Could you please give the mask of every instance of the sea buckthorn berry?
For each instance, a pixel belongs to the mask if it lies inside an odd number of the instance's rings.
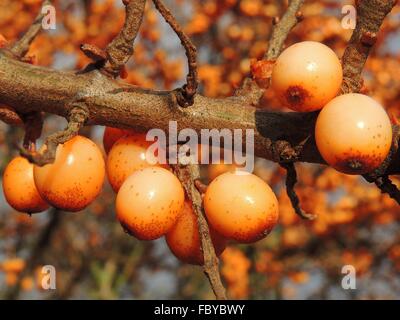
[[[106,154],[108,154],[111,149],[112,148],[116,141],[123,137],[128,135],[135,134],[135,130],[123,129],[116,128],[110,127],[106,127],[104,132],[103,139],[103,144]]]
[[[116,142],[109,152],[106,163],[108,179],[114,191],[117,192],[125,180],[133,173],[138,170],[153,166],[157,163],[157,155],[149,156],[147,154],[148,148],[155,142],[146,141],[146,134],[136,133],[121,138]]]
[[[295,111],[304,112],[314,111],[320,109],[338,94],[342,82],[343,74],[341,64],[335,52],[325,45],[318,42],[306,41],[295,44],[284,50],[277,60],[272,73],[272,87],[280,100],[285,106]]]
[[[141,240],[153,240],[159,238],[169,232],[177,220],[183,209],[184,203],[184,191],[180,182],[176,176],[168,170],[160,167],[149,167],[135,172],[123,183],[117,195],[116,202],[116,206],[117,218],[125,230],[130,234]]]
[[[198,225],[197,217],[193,210],[191,203],[186,200],[182,214],[179,217],[176,223],[166,235],[166,241],[173,254],[180,260],[186,263],[197,265],[204,265],[204,260],[203,253],[201,249],[201,242]],[[226,239],[220,235],[213,229],[210,226],[210,234],[217,257],[223,252],[226,246]]]
[[[235,172],[238,167],[234,164],[227,164],[221,163],[219,164],[212,164],[208,165],[207,170],[208,175],[208,179],[212,181],[220,175],[226,172]]]
[[[6,200],[15,210],[28,213],[37,213],[46,210],[49,206],[40,195],[35,185],[33,174],[33,165],[26,159],[22,157],[16,157],[9,163],[5,169],[3,177],[3,190]]]
[[[235,240],[244,243],[249,243],[257,241],[267,236],[276,224],[279,216],[277,198],[267,183],[255,175],[241,171],[234,173],[227,172],[221,175],[211,182],[204,196],[204,206],[209,224],[219,233],[226,238]]]
[[[360,94],[345,94],[334,99],[324,107],[318,117],[315,130],[316,144],[322,156],[329,165],[341,172],[349,174],[364,174],[370,172],[379,167],[388,155],[392,141],[392,129],[390,119],[383,107],[375,100],[367,96]]]
[[[82,210],[92,202],[100,192],[104,181],[105,173],[105,165],[102,153],[95,143],[89,139],[82,136],[76,136],[67,142],[57,147],[55,162],[42,167],[34,166],[34,180],[40,194],[51,205],[62,210],[74,212]]]

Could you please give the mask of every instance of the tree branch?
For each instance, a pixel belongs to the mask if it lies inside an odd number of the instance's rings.
[[[108,74],[117,77],[125,65],[133,54],[133,46],[141,25],[143,18],[146,0],[123,0],[126,10],[126,16],[124,26],[120,32],[110,44],[106,47],[107,60],[102,69]]]
[[[175,173],[182,183],[188,196],[192,202],[192,205],[197,217],[201,241],[201,245],[204,258],[204,272],[209,280],[214,293],[218,300],[227,300],[226,291],[221,280],[219,270],[219,261],[215,253],[214,247],[211,238],[207,221],[205,217],[204,210],[202,204],[202,198],[200,193],[196,188],[195,183],[200,177],[200,173],[199,166],[194,164],[184,165],[176,164],[174,168]]]
[[[51,4],[51,1],[47,0],[45,0],[42,5],[41,9],[35,20],[23,37],[12,46],[11,51],[13,54],[20,58],[24,57],[28,51],[31,44],[36,37],[40,31],[42,27],[42,21],[46,14],[42,13],[42,8],[46,6]]]
[[[290,32],[296,25],[302,17],[300,10],[305,0],[292,0],[286,12],[280,21],[278,21],[273,29],[268,49],[264,57],[265,60],[276,60],[282,51],[287,36]]]
[[[357,24],[342,59],[344,80],[341,89],[342,93],[360,92],[363,84],[362,77],[362,71],[373,46],[377,39],[377,35],[382,24],[385,18],[396,4],[397,0],[364,0],[360,1],[357,1]]]
[[[181,43],[184,47],[188,63],[188,74],[186,79],[186,83],[181,89],[177,91],[177,100],[180,106],[185,107],[191,106],[194,102],[193,98],[196,93],[198,85],[197,60],[197,50],[196,48],[190,39],[185,33],[171,12],[165,6],[161,0],[153,0],[154,5],[167,22],[175,32],[181,41]]]

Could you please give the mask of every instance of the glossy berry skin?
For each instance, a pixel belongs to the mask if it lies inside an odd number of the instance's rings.
[[[22,157],[16,157],[9,163],[5,169],[3,177],[3,192],[8,203],[17,211],[29,213],[36,213],[44,211],[50,207],[40,195],[35,185],[33,175],[33,164],[29,163],[29,161]]]
[[[184,191],[180,182],[176,176],[168,170],[158,167],[149,167],[135,172],[123,183],[117,195],[116,202],[116,206],[117,218],[125,230],[130,234],[141,240],[153,240],[159,238],[169,232],[177,220],[183,209],[184,203]]]
[[[103,139],[103,144],[106,154],[108,154],[115,143],[118,140],[123,137],[129,135],[137,133],[133,130],[126,129],[122,129],[110,127],[106,127],[104,132]]]
[[[53,206],[62,210],[73,212],[80,211],[90,204],[100,193],[104,181],[105,173],[105,165],[102,153],[95,143],[89,139],[81,136],[76,136],[67,142],[57,147],[55,162],[41,167],[34,165],[34,180],[39,192],[46,201]]]
[[[226,238],[235,240],[242,243],[251,243],[266,237],[276,224],[279,217],[277,198],[269,186],[261,179],[254,175],[241,171],[236,173],[232,173],[228,172],[221,175],[211,182],[204,196],[204,206],[209,224],[219,233]]]
[[[186,201],[183,210],[176,223],[166,235],[166,241],[171,251],[177,258],[183,262],[195,265],[204,265],[204,259],[201,247],[201,242],[196,214],[194,212],[191,203]],[[210,228],[210,233],[216,254],[218,256],[223,252],[226,246],[226,239],[217,233],[214,229]]]
[[[306,112],[318,110],[320,109],[338,94],[341,86],[343,75],[341,63],[334,51],[325,45],[318,42],[306,41],[295,44],[284,50],[277,60],[272,73],[272,81],[271,85],[277,96],[284,106],[299,112]]]
[[[131,174],[140,169],[154,166],[155,158],[149,159],[146,154],[147,150],[154,142],[146,141],[146,135],[135,133],[121,138],[116,142],[110,151],[107,158],[106,165],[108,179],[114,191],[117,192],[123,183]]]
[[[327,163],[338,171],[348,174],[364,174],[370,172],[379,167],[388,155],[392,141],[392,128],[390,120],[385,110],[380,104],[370,97],[360,94],[346,94],[333,99],[330,103],[325,106],[319,115],[316,123],[315,136],[318,149]]]

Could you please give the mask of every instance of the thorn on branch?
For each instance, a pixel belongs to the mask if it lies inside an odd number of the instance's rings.
[[[46,6],[51,4],[51,1],[47,0],[45,0],[42,5],[40,11],[32,24],[28,30],[23,36],[20,40],[19,40],[12,46],[11,51],[15,56],[19,58],[23,58],[25,56],[29,49],[31,44],[36,37],[39,33],[42,28],[42,21],[46,14],[42,13],[42,8]]]
[[[67,127],[62,131],[56,133],[47,137],[44,147],[39,151],[26,149],[25,146],[20,148],[20,154],[31,162],[39,166],[43,166],[54,162],[58,145],[66,142],[78,134],[80,129],[82,128],[88,117],[89,113],[85,105],[74,104],[71,110],[69,115],[69,119]]]
[[[143,19],[146,1],[147,0],[138,0],[134,1],[122,0],[125,7],[126,14],[124,26],[120,32],[107,47],[105,51],[107,60],[101,70],[105,72],[106,74],[116,78],[121,72],[133,53],[134,40],[135,40],[139,31]]]
[[[287,172],[286,181],[286,186],[287,194],[296,213],[299,216],[303,219],[309,220],[313,220],[317,217],[316,216],[315,214],[306,213],[301,207],[299,198],[295,191],[295,186],[297,182],[297,174],[295,166],[293,162],[289,162],[291,163],[281,163],[280,165],[284,168],[285,168]]]
[[[188,107],[194,104],[194,97],[197,91],[198,83],[197,60],[197,50],[189,37],[185,33],[169,9],[165,7],[165,6],[161,0],[153,0],[154,5],[166,21],[171,27],[175,32],[179,38],[185,50],[186,55],[188,62],[188,74],[186,80],[186,84],[181,88],[175,90],[176,95],[178,104],[182,107]]]

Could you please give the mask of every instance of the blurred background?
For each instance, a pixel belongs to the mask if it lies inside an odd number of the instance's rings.
[[[316,165],[298,164],[299,177],[298,192],[305,210],[317,214],[318,218],[311,222],[303,221],[295,215],[284,187],[284,171],[271,162],[257,159],[256,173],[274,188],[280,203],[280,223],[267,238],[252,245],[230,244],[221,257],[221,273],[230,297],[236,299],[400,299],[400,206],[360,178],[341,174],[332,169]],[[85,210],[78,213],[65,213],[53,209],[31,216],[13,211],[0,194],[0,298],[23,299],[213,299],[214,295],[200,267],[181,264],[170,252],[164,240],[141,242],[125,234],[115,218],[114,203],[115,195],[106,181],[102,194]],[[262,57],[267,48],[273,17],[283,15],[288,1],[274,0],[165,0],[165,4],[170,8],[197,46],[199,53],[200,92],[210,97],[223,97],[231,95],[249,73],[252,61]],[[28,53],[33,64],[66,70],[80,70],[90,62],[78,49],[83,42],[104,48],[120,30],[124,20],[124,9],[120,0],[61,0],[53,2],[57,10],[57,29],[40,33]],[[148,0],[144,21],[136,43],[134,56],[129,62],[126,82],[147,88],[172,89],[182,84],[186,74],[186,59],[179,40]],[[364,91],[384,105],[393,118],[400,117],[400,7],[398,4],[386,21],[364,72]],[[342,7],[354,2],[329,0],[320,1],[307,0],[303,8],[304,20],[290,34],[287,43],[309,40],[324,42],[341,55],[352,32],[342,28]],[[9,41],[17,40],[28,27],[40,9],[41,0],[0,0],[0,33]],[[15,145],[22,142],[23,130],[0,123],[0,173],[16,153]],[[53,265],[57,271],[57,290],[41,290],[42,265]],[[357,274],[357,290],[344,290],[341,285],[343,265],[355,266]],[[66,126],[65,120],[54,116],[47,116],[42,138]],[[285,111],[276,100],[272,91],[266,91],[260,108]],[[103,126],[83,129],[82,134],[90,137],[102,147]],[[203,168],[205,181],[228,169],[223,164]]]

